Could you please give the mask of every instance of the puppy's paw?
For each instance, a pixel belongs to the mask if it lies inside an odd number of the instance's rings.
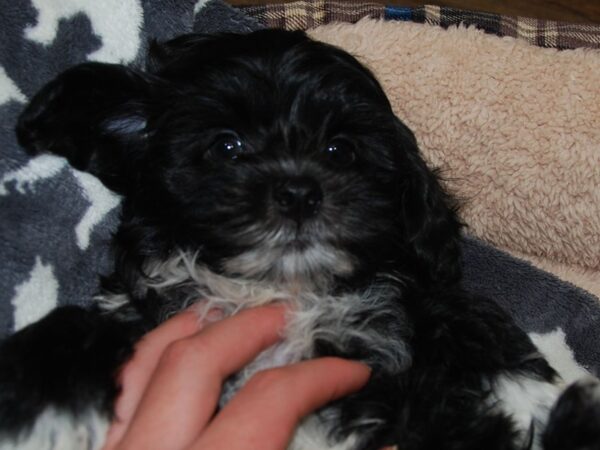
[[[41,449],[58,450],[99,450],[104,444],[110,421],[107,415],[93,409],[75,414],[58,410],[53,407],[48,407],[38,416],[30,427],[16,431],[10,432],[4,431],[0,436],[0,450],[37,450]]]
[[[558,401],[552,412],[544,437],[544,450],[600,450],[600,380],[592,377],[588,377],[578,381],[566,389]]]
[[[133,337],[130,329],[122,324],[101,315],[76,307],[64,307],[54,311],[40,321],[27,327],[0,343],[0,449],[96,449],[102,445],[112,414],[113,403],[118,391],[115,377],[120,366],[131,353]]]

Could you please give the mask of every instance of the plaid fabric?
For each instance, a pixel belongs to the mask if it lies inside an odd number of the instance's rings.
[[[378,18],[385,18],[385,5],[360,1],[332,0],[307,0],[288,3],[273,4],[257,6],[241,6],[244,12],[257,19],[266,26],[270,28],[283,28],[289,30],[303,30],[333,22],[348,22],[353,23],[367,16]]]
[[[407,8],[388,6],[385,12],[385,19],[407,20],[445,27],[455,26],[461,24],[478,27],[488,33],[500,36],[507,36],[524,40],[533,45],[544,47],[563,49],[570,49],[583,47],[600,48],[600,25],[575,24],[521,17],[514,17],[482,12],[467,11],[437,6],[427,6],[415,8]]]
[[[517,38],[537,46],[560,49],[570,49],[583,47],[600,48],[600,25],[574,24],[520,17],[512,17],[489,13],[459,10],[451,8],[435,6],[410,7],[384,6],[380,4],[357,1],[327,0],[305,0],[290,3],[240,7],[248,14],[254,17],[268,27],[291,29],[306,29],[332,22],[355,22],[366,16],[391,20],[402,20],[429,24],[446,28],[460,24],[475,26],[490,34]]]

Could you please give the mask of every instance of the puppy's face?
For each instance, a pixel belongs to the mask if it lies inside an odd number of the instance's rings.
[[[444,249],[459,229],[441,189],[418,155],[413,135],[395,118],[386,97],[374,77],[351,56],[335,48],[309,40],[304,34],[265,30],[245,36],[186,36],[154,48],[152,72],[142,74],[113,66],[81,66],[68,73],[37,102],[57,117],[57,98],[92,91],[103,93],[80,107],[92,110],[76,112],[93,116],[93,133],[85,135],[70,129],[69,142],[60,146],[73,163],[94,173],[126,196],[124,223],[119,238],[122,246],[142,256],[163,256],[174,248],[196,252],[204,263],[224,275],[283,282],[319,282],[334,279],[349,279],[366,273],[389,271],[389,266],[434,275],[447,260],[455,258],[455,249]],[[25,112],[18,131],[24,146],[39,147],[39,132],[34,146],[26,130],[38,129],[49,116]],[[76,122],[72,108],[63,112],[63,121]],[[87,143],[88,153],[80,152]]]
[[[166,110],[148,122],[148,144],[155,158],[163,161],[158,170],[146,174],[144,184],[152,185],[166,198],[161,208],[170,221],[178,220],[179,247],[202,249],[201,258],[228,275],[285,280],[304,278],[313,280],[326,276],[345,276],[354,273],[368,259],[384,257],[395,232],[399,211],[396,198],[400,183],[395,120],[387,102],[368,72],[336,50],[293,36],[294,42],[270,48],[266,42],[258,42],[242,51],[238,50],[242,37],[236,37],[230,40],[203,44],[223,47],[215,56],[196,68],[206,47],[166,63],[160,74],[162,78],[178,80],[168,89],[185,87],[181,92],[172,92]]]

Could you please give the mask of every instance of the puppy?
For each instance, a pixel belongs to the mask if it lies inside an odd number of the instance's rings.
[[[114,240],[116,266],[92,310],[61,308],[5,341],[0,348],[0,447],[35,448],[99,448],[102,444],[118,389],[114,376],[142,334],[196,301],[199,314],[218,306],[226,315],[277,300],[293,304],[284,338],[225,384],[221,400],[223,404],[258,370],[329,354],[363,361],[374,369],[370,382],[361,392],[331,404],[302,421],[289,449],[375,449],[394,443],[404,450],[445,449],[593,449],[600,445],[598,428],[584,437],[581,430],[600,419],[600,407],[584,393],[600,393],[595,380],[571,387],[552,412],[561,390],[559,377],[510,318],[493,301],[468,294],[461,288],[460,225],[454,203],[421,158],[413,133],[395,116],[377,79],[351,56],[336,48],[310,40],[304,33],[269,30],[245,35],[187,35],[151,48],[150,63],[144,72],[117,65],[88,63],[70,69],[43,88],[21,115],[17,128],[18,140],[30,153],[51,152],[65,156],[74,167],[92,173],[123,197],[122,224]]]

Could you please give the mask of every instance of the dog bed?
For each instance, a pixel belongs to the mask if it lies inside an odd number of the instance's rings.
[[[588,372],[600,375],[600,303],[592,292],[598,292],[593,276],[600,270],[599,119],[600,52],[591,49],[563,50],[538,48],[521,39],[488,35],[474,27],[456,26],[444,18],[462,15],[440,10],[438,23],[428,18],[434,9],[395,9],[366,4],[303,2],[259,8],[235,9],[220,1],[108,0],[104,2],[65,0],[59,4],[37,0],[18,0],[4,7],[0,23],[6,37],[0,43],[0,152],[0,258],[0,333],[6,335],[38,319],[59,304],[88,304],[98,287],[98,275],[111,272],[110,238],[118,225],[120,199],[90,175],[71,169],[64,159],[46,155],[30,159],[16,143],[13,130],[15,120],[25,103],[44,83],[69,66],[89,60],[121,63],[143,68],[148,38],[166,39],[187,32],[247,31],[274,25],[295,28],[324,25],[309,32],[315,37],[344,47],[372,68],[387,90],[399,116],[415,130],[427,160],[442,168],[448,187],[464,201],[462,216],[469,228],[463,244],[466,286],[495,299],[511,313],[568,381]],[[595,29],[576,34],[578,40],[556,39],[555,47],[566,48],[585,42],[591,45],[600,33]],[[501,34],[503,24],[520,22],[501,18],[487,32]],[[271,21],[278,8],[286,14],[281,24]],[[563,280],[530,264],[526,259],[556,272]],[[325,24],[331,17],[357,23]]]

